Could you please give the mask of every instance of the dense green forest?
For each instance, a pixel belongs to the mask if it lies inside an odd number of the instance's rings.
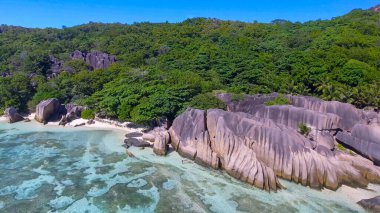
[[[0,73],[7,77],[0,77],[0,110],[12,105],[24,112],[33,109],[38,102],[44,99],[54,97],[58,98],[64,103],[72,102],[88,106],[97,112],[109,117],[143,123],[165,116],[171,119],[188,106],[203,108],[217,107],[224,108],[223,104],[212,95],[219,91],[225,91],[237,94],[251,94],[276,92],[317,96],[327,100],[335,100],[351,103],[361,108],[368,107],[380,108],[380,13],[363,10],[355,10],[346,15],[329,20],[321,20],[302,23],[293,23],[283,20],[276,20],[271,23],[249,23],[200,18],[190,19],[180,23],[137,23],[132,25],[91,23],[74,27],[58,29],[32,29],[1,25],[0,30]],[[76,50],[86,52],[97,50],[116,56],[118,61],[105,70],[89,71],[87,65],[82,61],[70,60],[70,53]],[[75,73],[63,72],[54,78],[47,77],[52,64],[48,56],[53,56],[74,68]]]

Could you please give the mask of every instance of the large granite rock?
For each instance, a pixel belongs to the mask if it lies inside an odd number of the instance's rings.
[[[278,97],[278,93],[274,93],[266,95],[256,95],[252,96],[248,95],[243,96],[243,99],[239,100],[235,100],[233,99],[233,95],[229,94],[222,93],[217,95],[218,98],[224,102],[227,106],[227,111],[236,112],[243,112],[251,114],[253,114],[259,109],[263,106],[260,106],[266,103],[266,102],[271,101],[277,98]]]
[[[374,212],[380,212],[380,196],[375,197],[370,199],[364,199],[358,202],[358,204],[367,209]]]
[[[36,120],[41,123],[46,123],[49,121],[53,120],[58,119],[59,115],[60,108],[60,104],[58,100],[58,99],[53,98],[41,102],[36,106],[36,110],[35,119]]]
[[[285,97],[290,100],[290,105],[298,108],[298,110],[290,107],[291,106],[275,106],[267,108],[264,106],[265,102],[273,100],[279,96],[276,92],[268,95],[259,95],[251,96],[247,95],[241,100],[233,100],[231,94],[219,94],[217,97],[227,104],[228,111],[249,113],[257,116],[257,113],[261,113],[270,109],[270,113],[273,114],[276,120],[282,120],[281,123],[289,123],[293,125],[291,120],[285,120],[288,118],[293,120],[302,117],[306,112],[308,119],[314,119],[311,121],[305,120],[307,124],[308,122],[311,126],[322,127],[321,124],[325,122],[327,116],[335,121],[335,126],[343,130],[350,130],[358,123],[368,123],[370,119],[365,111],[356,108],[350,104],[333,101],[324,101],[315,97],[286,95]],[[293,112],[291,116],[284,115],[280,114],[285,110],[292,110]],[[336,123],[337,116],[340,118],[339,123]],[[279,115],[282,116],[278,118],[274,115]]]
[[[170,136],[168,132],[166,131],[161,131],[157,133],[155,139],[153,146],[153,152],[158,155],[163,156],[164,156],[167,154],[168,146],[170,140]]]
[[[317,112],[334,114],[342,118],[341,119],[338,125],[341,129],[346,130],[350,130],[358,123],[366,123],[367,121],[366,113],[362,110],[357,109],[353,105],[345,103],[334,101],[324,101],[320,99],[314,97],[302,96],[294,96],[289,95],[285,96],[290,100],[293,106],[305,108]]]
[[[71,55],[71,59],[76,60],[80,60],[84,61],[94,69],[94,70],[99,69],[105,69],[115,62],[116,62],[116,57],[99,51],[92,51],[87,53],[76,50]]]
[[[200,164],[217,169],[224,169],[232,176],[266,190],[276,190],[282,187],[276,177],[280,177],[298,183],[319,189],[324,187],[335,190],[343,184],[362,187],[366,186],[369,180],[376,182],[380,176],[380,171],[375,169],[370,173],[371,168],[378,168],[373,165],[363,166],[364,164],[357,165],[353,163],[352,157],[331,151],[329,144],[324,146],[309,140],[300,134],[294,129],[282,124],[276,124],[273,120],[265,118],[255,118],[252,114],[227,112],[220,110],[208,110],[208,111],[189,109],[184,113],[177,117],[169,131],[173,148],[178,151],[180,155],[191,159]]]
[[[326,130],[337,129],[341,118],[334,114],[326,113],[322,113],[317,111],[313,111],[308,109],[286,105],[278,106],[266,106],[262,105],[256,107],[256,112],[252,113],[255,117],[270,119],[276,123],[285,125],[294,129],[298,129],[300,123],[304,123],[308,126],[318,130]]]
[[[14,107],[10,107],[8,108],[4,111],[4,115],[9,119],[9,123],[13,123],[18,122],[24,120],[24,119],[17,111]]]
[[[342,143],[350,147],[362,155],[373,161],[376,165],[380,165],[380,126],[376,125],[368,125],[356,124],[351,133],[347,132],[340,132],[336,135],[336,139]]]

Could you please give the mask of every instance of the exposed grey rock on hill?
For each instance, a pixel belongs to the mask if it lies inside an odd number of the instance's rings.
[[[4,115],[9,119],[9,123],[13,123],[18,122],[24,120],[24,119],[17,111],[14,107],[10,107],[8,108],[4,111]]]
[[[380,12],[380,5],[376,5],[376,6],[370,8],[369,10],[375,11],[376,12]]]
[[[75,50],[71,55],[71,59],[76,60],[80,60],[84,61],[88,64],[94,69],[105,69],[107,68],[116,61],[116,57],[99,51],[92,51],[88,53],[82,52],[78,50]]]
[[[53,98],[41,102],[36,106],[36,110],[35,119],[36,120],[41,123],[46,123],[51,120],[53,119],[57,119],[59,115],[60,105],[58,99]]]

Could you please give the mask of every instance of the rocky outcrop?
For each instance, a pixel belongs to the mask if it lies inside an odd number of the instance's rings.
[[[265,104],[266,102],[271,101],[278,97],[278,93],[274,93],[266,95],[253,95],[255,96],[246,95],[242,96],[242,99],[234,99],[233,95],[229,94],[221,93],[223,94],[218,94],[217,97],[224,102],[227,106],[227,111],[236,112],[243,112],[251,114],[253,114]]]
[[[308,126],[318,130],[324,130],[337,129],[341,118],[334,114],[322,113],[299,107],[290,106],[286,105],[282,106],[268,106],[260,105],[256,107],[256,111],[251,113],[256,117],[263,118],[272,120],[276,123],[285,125],[294,129],[298,129],[299,124],[302,123],[306,124]]]
[[[265,95],[259,95],[251,96],[247,95],[241,100],[233,100],[232,95],[228,94],[218,94],[218,98],[225,102],[228,108],[228,111],[235,112],[243,112],[258,116],[266,112],[264,116],[268,116],[282,123],[294,128],[296,125],[293,121],[302,121],[305,123],[315,127],[318,129],[328,129],[332,121],[328,122],[326,127],[326,120],[334,120],[334,125],[344,130],[350,130],[358,123],[368,123],[370,119],[375,119],[375,117],[370,118],[365,111],[356,108],[350,104],[333,101],[324,101],[315,97],[286,95],[285,97],[290,100],[290,105],[286,106],[275,106],[269,107],[265,106],[266,102],[276,99],[279,95],[276,93]],[[339,123],[337,123],[337,119],[339,119]]]
[[[376,6],[370,8],[369,10],[375,11],[376,12],[380,12],[380,5],[376,5]]]
[[[59,118],[60,103],[59,103],[58,99],[53,98],[41,102],[36,106],[36,110],[35,119],[36,120],[41,123],[46,123],[49,121],[54,120]]]
[[[85,107],[76,105],[74,104],[66,104],[64,108],[64,112],[62,112],[63,115],[59,123],[59,125],[65,125],[70,122],[76,119],[77,119],[81,118],[81,114]]]
[[[157,133],[153,146],[153,152],[158,155],[163,156],[164,156],[167,154],[168,146],[170,140],[170,136],[167,131],[164,131]]]
[[[138,147],[150,147],[151,145],[150,143],[140,140],[136,138],[126,138],[124,141],[125,146],[128,148],[131,146]]]
[[[24,120],[24,119],[17,111],[14,107],[10,107],[8,108],[4,111],[4,115],[9,119],[9,123],[13,123],[18,122]]]
[[[315,112],[323,113],[328,114],[334,114],[340,117],[341,119],[338,125],[341,129],[345,130],[349,130],[353,128],[357,123],[367,123],[367,117],[365,112],[356,108],[352,104],[343,103],[335,101],[324,101],[320,99],[314,97],[302,96],[295,96],[287,95],[286,97],[288,98],[293,106],[299,107],[311,110]]]
[[[336,135],[336,139],[340,142],[353,149],[362,155],[373,161],[376,165],[380,165],[380,126],[376,125],[367,125],[357,124],[353,129],[351,133],[347,132],[340,132]]]
[[[188,109],[185,113],[177,117],[169,131],[172,146],[181,155],[201,164],[217,169],[223,169],[232,176],[262,189],[275,191],[281,187],[278,181],[278,177],[308,186],[319,189],[324,187],[335,190],[343,184],[362,187],[366,186],[368,181],[377,182],[380,178],[380,171],[373,165],[355,163],[354,157],[337,151],[332,151],[331,136],[327,131],[319,136],[326,140],[324,144],[311,141],[300,134],[294,129],[265,117],[258,118],[246,113],[237,113],[220,110],[208,110],[208,111]]]
[[[370,199],[364,199],[358,202],[358,204],[367,209],[374,212],[380,212],[380,196],[375,197]]]
[[[160,126],[162,127],[157,127],[143,134],[142,137],[143,140],[148,141],[153,143],[153,152],[157,155],[161,156],[165,156],[166,155],[169,148],[170,138],[170,136],[167,130],[164,126]]]
[[[116,62],[116,57],[99,51],[92,51],[87,53],[76,50],[71,55],[71,59],[76,60],[81,60],[85,62],[93,68],[94,70],[99,69],[105,69],[109,67],[112,64]]]

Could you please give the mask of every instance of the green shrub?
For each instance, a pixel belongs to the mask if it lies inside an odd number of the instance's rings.
[[[243,101],[245,99],[245,95],[242,93],[236,94],[238,93],[233,93],[231,96],[231,100],[234,101]]]
[[[81,116],[83,119],[94,119],[95,117],[95,112],[93,110],[89,109],[86,109],[82,111]]]
[[[339,142],[336,147],[337,147],[338,151],[339,150],[344,152],[348,149],[341,144]]]
[[[310,128],[306,126],[302,121],[298,126],[300,134],[301,134],[307,137],[309,134],[311,130]]]
[[[267,106],[282,105],[287,105],[291,104],[290,100],[285,97],[283,96],[285,95],[279,94],[277,98],[271,101],[269,101],[265,102],[266,107]]]
[[[207,93],[205,94],[201,94],[197,95],[194,97],[192,99],[189,103],[185,105],[185,108],[190,107],[197,109],[207,110],[210,109],[221,109],[225,110],[226,108],[226,107],[225,103],[216,97],[211,93]]]

